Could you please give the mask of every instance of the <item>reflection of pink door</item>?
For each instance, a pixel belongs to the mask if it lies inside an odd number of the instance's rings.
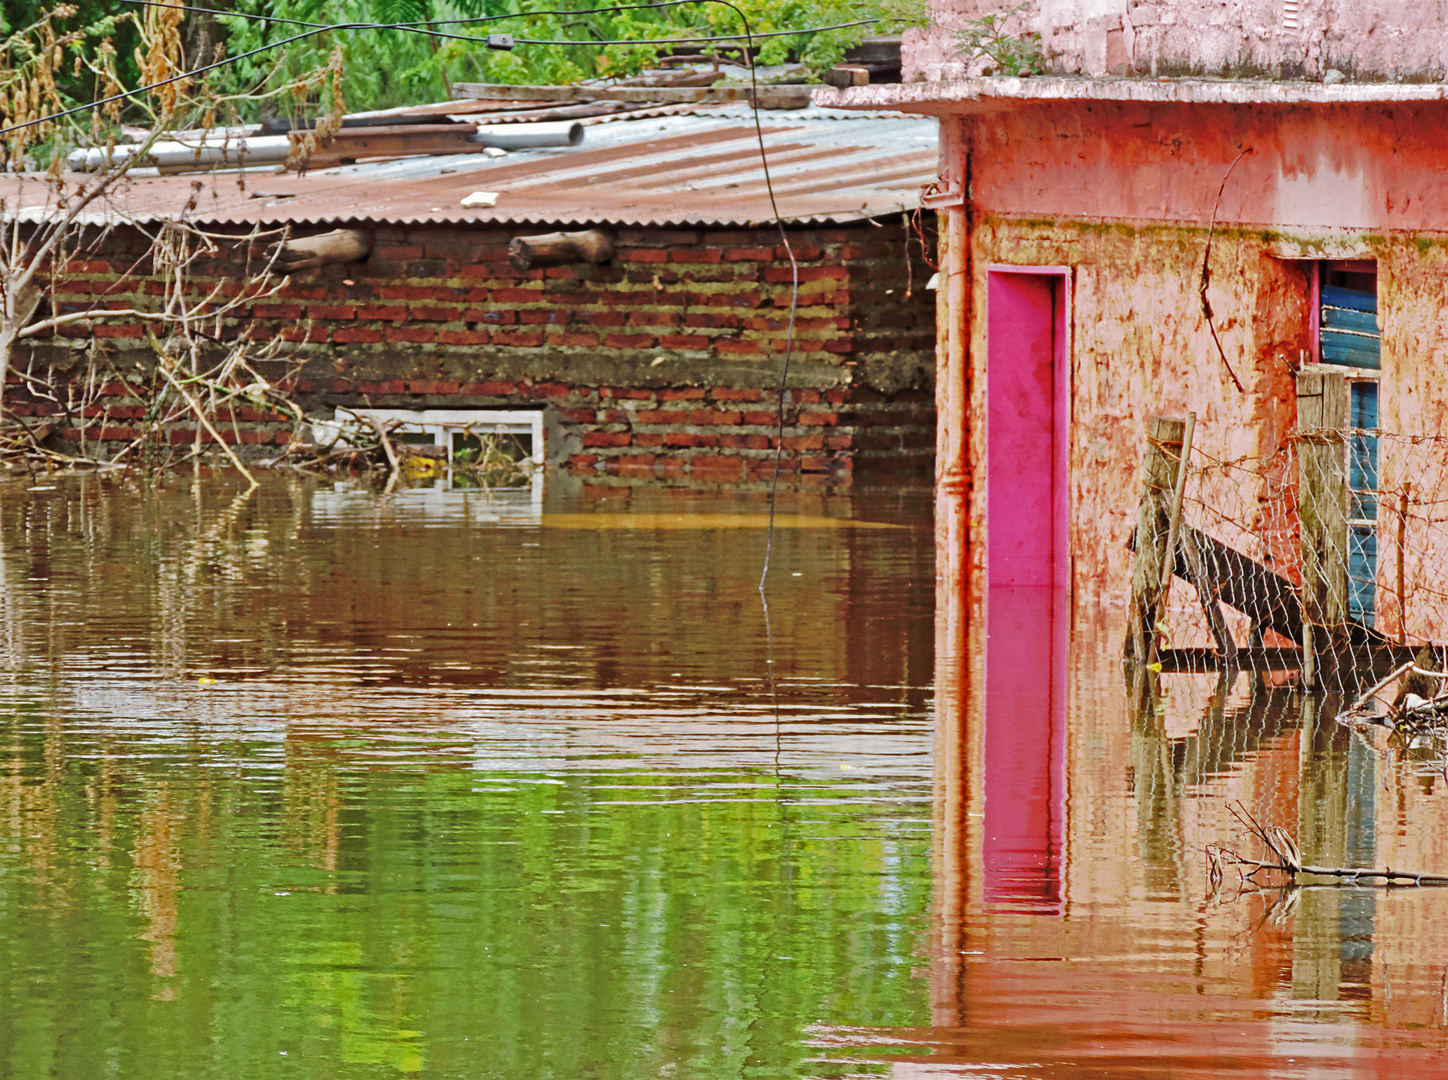
[[[1068,565],[1066,551],[1066,414],[1064,278],[1061,274],[995,271],[989,273],[988,308],[986,473],[988,598],[987,603],[985,755],[984,892],[987,901],[1032,910],[1059,910],[1061,895],[1065,731],[1064,650]]]

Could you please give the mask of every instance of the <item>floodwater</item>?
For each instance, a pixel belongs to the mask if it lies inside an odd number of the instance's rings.
[[[937,586],[931,499],[921,492],[782,497],[765,620],[757,592],[766,509],[759,497],[550,487],[546,493],[394,492],[274,477],[247,498],[220,476],[159,486],[87,476],[0,484],[0,1077],[1140,1077],[1448,1075],[1448,889],[1207,882],[1206,844],[1259,854],[1231,809],[1286,828],[1310,863],[1448,872],[1448,779],[1377,733],[1338,725],[1335,704],[1302,697],[1291,674],[1162,675],[1150,694],[1124,678],[1115,613],[1022,593],[993,593],[979,610]]]

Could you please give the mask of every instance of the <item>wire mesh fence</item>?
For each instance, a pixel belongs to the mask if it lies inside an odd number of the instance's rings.
[[[1324,689],[1354,696],[1396,665],[1416,657],[1420,667],[1441,671],[1448,637],[1448,436],[1390,433],[1375,427],[1346,427],[1323,431],[1291,432],[1270,455],[1227,457],[1194,446],[1189,453],[1172,566],[1176,583],[1158,613],[1159,648],[1179,658],[1197,656],[1217,662],[1237,654],[1305,665],[1304,676]],[[1305,639],[1312,644],[1311,658],[1299,661]]]

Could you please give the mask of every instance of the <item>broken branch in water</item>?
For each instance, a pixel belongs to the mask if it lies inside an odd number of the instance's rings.
[[[1448,874],[1434,874],[1411,871],[1354,867],[1324,867],[1304,864],[1297,846],[1285,829],[1277,825],[1260,823],[1241,802],[1227,805],[1232,814],[1275,857],[1276,861],[1247,858],[1230,849],[1207,845],[1209,883],[1214,890],[1223,880],[1225,866],[1234,865],[1244,881],[1263,871],[1274,871],[1286,874],[1294,879],[1299,875],[1337,878],[1348,884],[1380,880],[1389,885],[1399,882],[1419,886],[1448,886]]]

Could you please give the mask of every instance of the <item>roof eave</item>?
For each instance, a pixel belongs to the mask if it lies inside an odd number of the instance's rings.
[[[929,115],[943,115],[1008,108],[1012,103],[1115,102],[1161,104],[1273,106],[1322,106],[1379,104],[1448,103],[1448,83],[1323,83],[1317,82],[1189,78],[1100,78],[1081,76],[1040,76],[1024,78],[993,76],[979,76],[946,81],[874,85],[839,89],[825,87],[814,91],[814,104],[830,108],[867,110],[886,109]]]

